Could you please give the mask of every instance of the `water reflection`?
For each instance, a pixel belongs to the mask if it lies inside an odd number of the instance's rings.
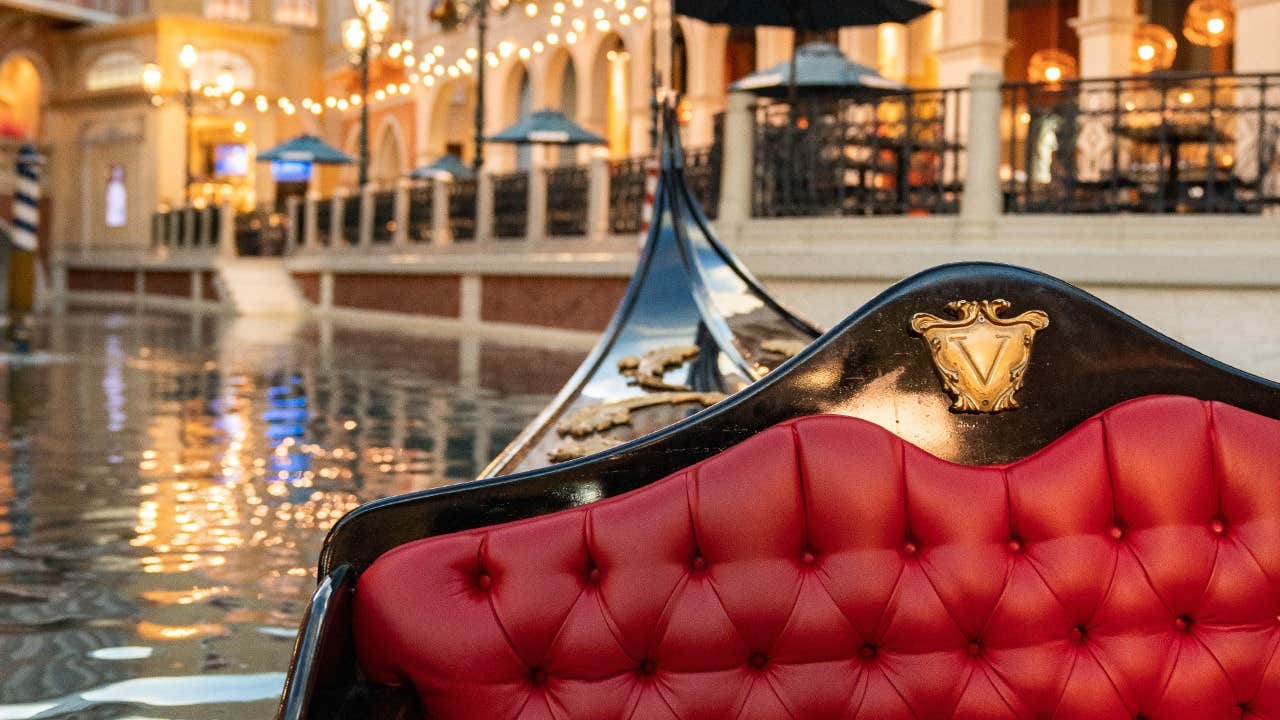
[[[46,350],[41,362],[0,363],[0,717],[225,718],[229,701],[244,717],[269,717],[282,680],[297,622],[314,581],[314,564],[324,533],[345,511],[373,498],[470,479],[543,406],[581,360],[582,352],[537,350],[539,374],[510,372],[523,350],[477,342],[202,316],[75,311],[44,323],[36,345]]]

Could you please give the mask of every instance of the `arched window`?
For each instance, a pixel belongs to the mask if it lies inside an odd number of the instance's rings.
[[[275,22],[279,24],[306,27],[314,27],[317,23],[317,5],[316,0],[275,0],[273,16]]]
[[[225,72],[229,72],[233,78],[235,88],[243,90],[253,88],[256,80],[253,67],[246,57],[220,48],[200,52],[197,63],[192,72],[192,80],[201,85],[217,85],[219,77]]]
[[[86,74],[85,84],[87,89],[93,91],[141,85],[144,64],[139,56],[131,52],[115,51],[106,53],[93,62]]]
[[[248,20],[250,16],[250,0],[204,0],[204,14],[206,18],[228,20]]]

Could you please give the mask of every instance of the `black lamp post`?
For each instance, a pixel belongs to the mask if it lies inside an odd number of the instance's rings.
[[[369,149],[368,135],[369,115],[368,105],[370,62],[373,50],[386,34],[390,21],[390,14],[385,4],[379,0],[354,0],[356,15],[343,22],[342,37],[344,46],[351,54],[360,75],[360,105],[358,186],[362,188],[368,183]]]

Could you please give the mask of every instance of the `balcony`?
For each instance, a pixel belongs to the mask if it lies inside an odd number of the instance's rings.
[[[25,17],[36,16],[60,22],[70,22],[94,25],[114,23],[122,18],[146,13],[148,8],[148,0],[0,0],[0,8],[10,9]]]

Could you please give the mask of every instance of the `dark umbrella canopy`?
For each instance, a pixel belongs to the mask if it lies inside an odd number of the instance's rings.
[[[807,96],[824,95],[881,95],[907,91],[907,86],[884,77],[873,69],[851,61],[832,43],[814,42],[801,46],[796,53],[795,62],[786,61],[755,72],[731,84],[728,89],[748,92],[765,97],[782,98],[788,96],[793,79],[792,74],[794,68],[794,83],[798,94]]]
[[[463,163],[457,155],[449,153],[442,156],[430,164],[419,167],[410,172],[409,177],[417,179],[430,179],[446,173],[455,178],[462,179],[472,178],[473,174],[472,168]]]
[[[549,144],[568,145],[591,144],[608,144],[605,139],[581,127],[569,119],[561,112],[553,110],[541,110],[533,113],[490,137],[489,141],[519,144]]]
[[[257,157],[257,161],[284,161],[307,162],[319,164],[351,164],[354,160],[316,136],[304,134],[283,143],[261,153]]]
[[[714,23],[720,23],[743,27],[772,26],[792,27],[797,30],[819,32],[843,27],[876,25],[887,22],[906,23],[932,10],[931,5],[911,0],[675,0],[675,13]]]

